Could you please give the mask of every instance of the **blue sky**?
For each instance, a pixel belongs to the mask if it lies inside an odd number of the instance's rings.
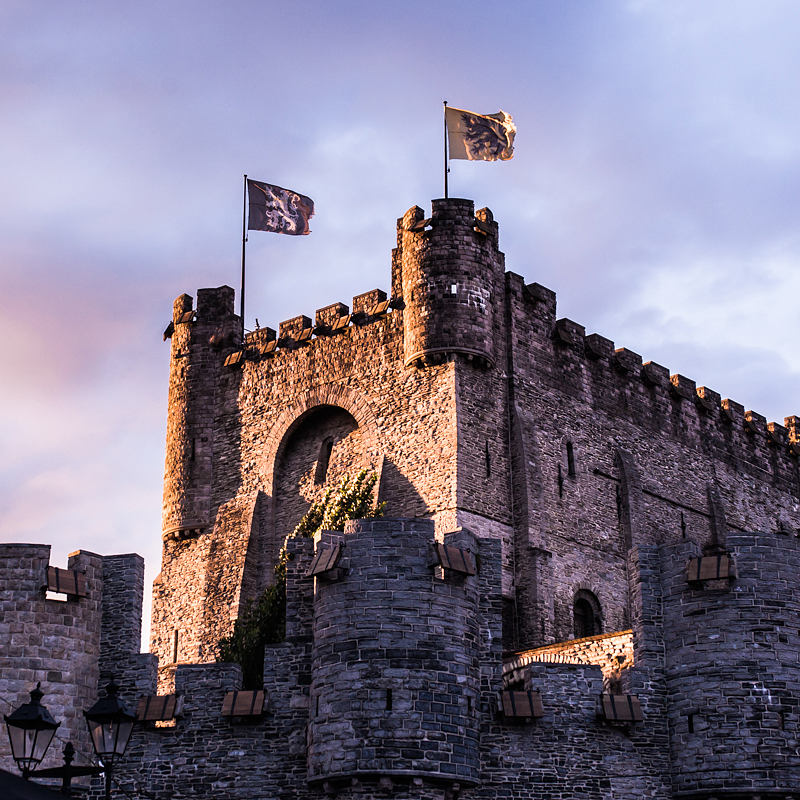
[[[54,564],[63,565],[68,552],[81,548],[103,553],[137,551],[146,557],[148,585],[159,569],[161,496],[169,347],[160,340],[176,295],[226,283],[238,288],[242,174],[291,188],[315,199],[312,235],[301,239],[253,232],[248,249],[248,324],[270,325],[376,287],[387,289],[397,216],[442,194],[442,101],[482,113],[509,112],[518,128],[515,158],[507,163],[452,162],[451,193],[493,208],[509,269],[558,291],[559,313],[774,420],[800,412],[799,292],[800,288],[800,3],[777,0],[547,0],[490,4],[474,2],[140,2],[130,4],[5,1],[0,8],[0,321],[6,340],[0,354],[0,541],[52,542]]]

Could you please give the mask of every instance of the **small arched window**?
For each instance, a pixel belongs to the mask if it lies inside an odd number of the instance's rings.
[[[317,462],[315,474],[315,485],[321,485],[325,483],[333,446],[333,438],[329,437],[322,441]]]
[[[574,637],[578,639],[596,635],[602,633],[602,625],[600,604],[594,594],[582,589],[576,596],[573,607]]]

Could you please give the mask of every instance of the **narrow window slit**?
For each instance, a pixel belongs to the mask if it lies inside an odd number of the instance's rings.
[[[386,693],[386,710],[390,712],[393,708],[393,691],[391,688],[387,688]]]
[[[173,641],[173,663],[178,663],[179,639],[179,630],[174,628]]]
[[[485,464],[486,478],[491,478],[491,458],[490,454],[489,443],[487,439],[485,445]]]
[[[317,462],[315,477],[315,485],[321,485],[325,483],[331,455],[334,441],[332,437],[328,437],[322,442]]]
[[[688,732],[690,733],[694,733],[694,714],[688,714],[687,718],[688,722]]]
[[[573,478],[576,474],[573,443],[571,441],[567,441],[566,445],[567,459],[568,476]]]

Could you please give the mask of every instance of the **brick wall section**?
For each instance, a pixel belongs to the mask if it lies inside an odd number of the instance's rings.
[[[728,533],[728,544],[736,559],[738,577],[726,588],[701,588],[686,584],[688,558],[700,556],[700,548],[691,541],[663,547],[664,627],[666,650],[666,678],[671,700],[669,714],[675,791],[707,796],[735,789],[770,796],[792,796],[800,783],[797,749],[800,726],[800,675],[798,629],[800,614],[800,546],[795,536],[770,533]]]
[[[101,649],[109,655],[109,662],[112,658],[139,653],[141,644],[142,609],[144,582],[144,559],[137,554],[126,554],[103,557],[103,580],[101,643]]]
[[[86,577],[87,596],[63,601],[46,599],[43,588],[47,583],[50,547],[44,545],[0,544],[0,612],[0,695],[3,699],[3,713],[8,714],[30,700],[30,692],[39,681],[44,695],[42,703],[61,725],[41,767],[60,765],[63,746],[68,740],[72,742],[83,764],[93,752],[82,712],[96,701],[100,657],[103,578],[103,558],[82,550],[69,555],[67,569],[81,571]],[[0,766],[16,773],[16,766],[11,758],[9,742],[4,730],[0,738]]]
[[[482,784],[470,796],[476,798],[512,798],[544,800],[555,797],[598,800],[607,798],[672,797],[670,790],[665,720],[651,712],[644,692],[638,693],[645,709],[645,721],[628,730],[612,726],[598,719],[596,714],[598,697],[603,687],[603,675],[600,666],[553,664],[530,664],[527,686],[541,691],[544,717],[532,723],[505,720],[495,713],[486,720],[481,739],[483,761]]]
[[[158,659],[150,653],[140,653],[141,641],[142,605],[144,590],[144,559],[137,554],[103,556],[103,584],[98,689],[95,699],[101,694],[112,677],[120,688],[120,694],[130,705],[131,710],[135,712],[135,703],[140,696],[156,694],[158,678]]]

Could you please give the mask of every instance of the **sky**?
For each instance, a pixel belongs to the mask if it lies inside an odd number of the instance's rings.
[[[169,351],[162,338],[175,296],[204,286],[239,285],[243,174],[313,197],[317,209],[307,238],[252,232],[248,246],[247,327],[268,326],[378,287],[388,290],[396,221],[407,209],[443,195],[442,102],[480,113],[511,113],[518,128],[514,159],[503,163],[451,162],[450,194],[493,209],[508,269],[558,292],[558,313],[775,421],[800,412],[800,181],[800,4],[793,0],[576,0],[376,2],[168,1],[127,3],[2,0],[0,15],[0,288],[0,542],[51,543],[53,565],[66,566],[67,554],[79,548],[105,554],[137,551],[146,559],[146,589],[160,569],[160,528]]]

